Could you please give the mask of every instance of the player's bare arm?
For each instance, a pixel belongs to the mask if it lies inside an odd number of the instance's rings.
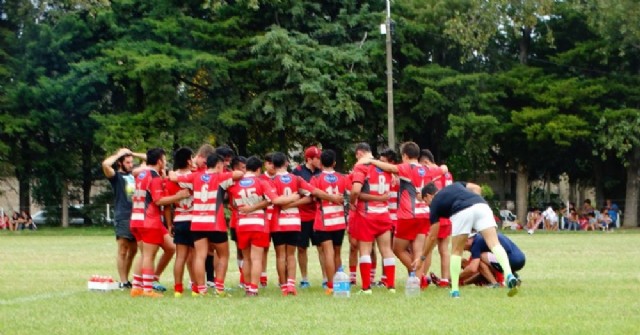
[[[175,195],[163,197],[156,201],[155,200],[155,205],[162,206],[178,202],[183,199],[188,198],[190,195],[190,191],[187,189],[180,189],[182,190],[178,191]]]
[[[426,255],[434,248],[437,242],[437,237],[439,230],[440,225],[437,223],[431,225],[430,230],[428,234],[425,239],[424,246],[422,253],[416,253],[416,257],[412,263],[413,268],[416,269],[421,266],[426,259]]]
[[[270,205],[270,202],[267,200],[262,200],[262,201],[256,204],[248,206],[242,206],[237,209],[241,213],[246,214],[259,210],[263,209]]]
[[[121,148],[114,154],[106,158],[102,163],[102,167],[104,175],[108,178],[112,178],[115,174],[115,170],[113,168],[113,164],[121,157],[128,154],[132,154],[130,150],[126,148]]]
[[[384,171],[396,174],[400,173],[396,165],[380,161],[381,160],[375,160],[375,159],[370,161],[370,163],[383,170]]]
[[[281,207],[293,202],[294,202],[300,199],[300,195],[297,193],[293,193],[295,194],[288,195],[284,195],[280,196],[273,200],[273,204]]]
[[[466,184],[466,188],[471,191],[479,195],[482,195],[482,190],[480,186],[476,184],[467,182],[469,183]]]

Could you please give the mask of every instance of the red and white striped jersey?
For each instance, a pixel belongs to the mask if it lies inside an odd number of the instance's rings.
[[[371,164],[359,164],[354,167],[352,175],[352,184],[358,183],[362,184],[361,193],[372,194],[370,195],[380,196],[384,195],[390,191],[390,186],[392,177],[391,174],[380,169]],[[367,201],[357,200],[356,210],[361,217],[371,220],[390,220],[390,216],[388,206],[388,201]]]
[[[429,208],[419,195],[421,195],[422,189],[425,185],[433,180],[433,178],[443,174],[442,169],[438,167],[428,168],[416,162],[404,163],[397,165],[398,169],[398,174],[400,181],[400,186],[398,196],[398,219],[413,219],[418,218],[425,219],[429,219]]]
[[[448,172],[438,178],[435,178],[434,181],[435,186],[439,189],[441,189],[453,183],[453,178],[452,173]]]
[[[337,204],[324,200],[318,200],[314,225],[314,230],[323,231],[332,231],[345,229],[346,225],[344,208],[344,204]],[[338,194],[343,195],[351,190],[351,184],[348,178],[341,174],[334,171],[322,171],[319,175],[315,176],[311,179],[311,185],[331,195]]]
[[[391,219],[395,227],[397,222],[398,200],[399,182],[399,178],[395,176],[392,176],[389,195],[388,206]]]
[[[223,203],[225,190],[233,184],[232,173],[228,172],[218,173],[210,173],[205,171],[192,173],[188,175],[178,176],[178,183],[184,183],[188,188],[193,190],[193,205],[191,231],[219,231],[226,232],[227,228],[224,218],[224,210]]]
[[[143,227],[148,228],[160,229],[162,226],[162,213],[160,207],[154,203],[165,195],[163,180],[156,170],[150,169],[145,169],[136,177],[135,186],[135,190],[132,199],[132,213],[130,221],[130,227],[139,228]]]
[[[191,195],[187,198],[183,199],[178,202],[174,204],[174,217],[173,222],[183,222],[187,221],[190,222],[192,218],[193,200],[193,189],[189,188],[189,184],[182,183],[178,183],[167,180],[166,183],[166,191],[168,196],[172,196],[182,189],[188,189],[191,191]],[[178,176],[191,174],[191,171],[185,172],[175,171]]]
[[[237,232],[269,232],[269,222],[266,217],[266,210],[262,209],[246,214],[238,211],[238,208],[245,206],[251,206],[260,202],[266,199],[270,202],[274,200],[277,196],[275,190],[270,183],[252,174],[246,173],[244,178],[235,182],[228,190],[232,209],[235,213],[236,220],[235,225]]]
[[[273,185],[278,196],[289,195],[298,193],[302,196],[310,196],[314,189],[315,188],[301,178],[292,174],[285,172],[281,172],[276,174],[275,178],[273,180]],[[300,213],[297,207],[283,209],[278,206],[275,206],[273,219],[271,223],[271,231],[275,232],[301,231],[301,220]]]

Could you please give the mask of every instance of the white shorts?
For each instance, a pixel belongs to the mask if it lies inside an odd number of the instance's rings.
[[[479,232],[480,232],[488,228],[497,227],[492,210],[486,203],[479,203],[465,209],[451,216],[452,230],[452,236],[467,235],[471,233],[472,228]]]

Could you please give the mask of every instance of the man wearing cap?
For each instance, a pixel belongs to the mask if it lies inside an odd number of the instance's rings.
[[[318,247],[318,252],[321,268],[324,269],[323,258],[319,256],[322,254],[320,247],[313,238],[313,228],[316,212],[316,207],[315,203],[311,203],[299,206],[301,221],[301,232],[300,232],[297,246],[298,256],[298,261],[302,278],[300,285],[301,289],[311,287],[308,278],[308,261],[307,250],[310,244],[310,240],[313,245]],[[304,150],[305,164],[298,165],[291,173],[302,178],[307,182],[310,182],[313,176],[321,174],[321,161],[320,163],[321,150],[315,146],[310,146]],[[325,276],[323,271],[323,278]]]

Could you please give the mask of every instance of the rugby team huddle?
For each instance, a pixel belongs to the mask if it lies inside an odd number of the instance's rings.
[[[373,159],[369,145],[361,142],[355,146],[355,157],[358,161],[347,176],[335,171],[336,152],[311,146],[304,151],[305,163],[291,170],[287,155],[281,152],[268,153],[264,158],[236,156],[229,147],[214,148],[205,144],[196,152],[184,147],[174,151],[172,171],[167,171],[166,152],[159,148],[150,149],[145,155],[121,149],[103,162],[103,167],[116,192],[116,212],[119,206],[117,179],[131,172],[135,185],[131,199],[131,212],[129,221],[116,213],[116,237],[137,244],[142,255],[133,265],[133,282],[128,283],[128,271],[119,264],[121,282],[131,286],[130,296],[158,297],[163,294],[154,291],[154,284],[175,253],[174,272],[174,296],[181,297],[184,292],[183,280],[185,266],[190,279],[192,296],[204,296],[211,285],[217,297],[228,296],[225,283],[229,260],[229,234],[236,243],[240,282],[247,296],[258,296],[259,287],[267,287],[267,255],[272,243],[275,253],[279,287],[283,296],[296,295],[296,251],[306,251],[310,239],[317,246],[326,294],[332,294],[334,273],[342,266],[341,249],[346,230],[350,246],[349,268],[352,284],[356,283],[356,268],[360,269],[361,283],[359,294],[372,294],[372,286],[382,287],[395,294],[396,257],[408,272],[415,272],[424,290],[432,280],[441,287],[452,287],[452,296],[457,297],[460,263],[450,264],[449,243],[452,230],[451,215],[480,203],[486,204],[469,183],[452,189],[451,194],[466,194],[444,211],[439,203],[440,214],[430,213],[429,203],[438,198],[447,203],[447,194],[440,197],[435,193],[452,183],[452,176],[445,165],[437,166],[430,150],[421,150],[415,142],[406,142],[400,146],[400,157],[391,149],[383,151],[378,160]],[[503,267],[508,287],[515,291],[516,281],[513,277],[503,248],[490,235],[487,241]],[[441,260],[441,277],[427,276],[432,252],[437,244]],[[478,229],[471,218],[455,235],[469,234],[472,228],[489,231],[490,222]],[[375,281],[376,267],[375,244],[380,251],[383,269],[380,281]],[[146,163],[135,169],[124,159],[133,155],[143,159]],[[306,252],[303,261],[301,287],[308,286]],[[206,266],[213,267],[215,274],[212,285],[207,284]],[[106,168],[118,161],[118,173]],[[156,263],[158,249],[164,249],[161,259]],[[232,214],[225,219],[225,209]]]

